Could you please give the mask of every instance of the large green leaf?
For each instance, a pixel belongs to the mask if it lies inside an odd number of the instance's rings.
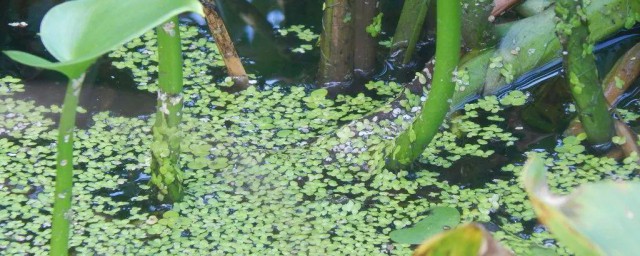
[[[390,238],[396,242],[410,244],[418,244],[430,237],[441,232],[445,229],[454,227],[460,223],[460,213],[455,208],[447,207],[435,207],[430,210],[429,215],[417,223],[413,227],[392,231],[390,234]]]
[[[203,15],[200,3],[196,0],[77,0],[63,3],[52,8],[44,17],[40,27],[42,40],[45,47],[60,63],[54,63],[29,54],[12,51],[4,52],[11,58],[24,64],[59,71],[70,77],[75,77],[82,73],[91,63],[101,55],[110,51],[168,20],[171,17],[184,12],[195,12]]]
[[[498,256],[508,256],[513,254],[504,248],[493,239],[490,234],[481,225],[473,223],[469,223],[449,231],[441,233],[426,241],[417,248],[414,252],[413,256],[438,256],[461,255]]]
[[[558,239],[562,243],[578,255],[636,255],[640,248],[638,241],[640,234],[640,183],[622,182],[604,182],[584,185],[575,190],[572,194],[565,196],[554,195],[550,192],[545,178],[546,170],[544,166],[544,161],[540,156],[531,155],[524,168],[524,177],[525,187],[539,220],[547,226]]]

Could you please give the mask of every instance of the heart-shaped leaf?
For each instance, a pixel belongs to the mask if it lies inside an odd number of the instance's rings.
[[[390,238],[394,241],[401,243],[412,244],[419,244],[428,238],[444,230],[454,227],[460,223],[460,213],[455,208],[447,207],[435,207],[430,210],[429,215],[417,223],[413,227],[392,231],[390,234]]]
[[[555,195],[550,192],[546,182],[544,160],[539,155],[531,155],[524,168],[524,179],[525,187],[539,220],[547,226],[560,242],[568,247],[577,255],[635,255],[640,249],[640,244],[637,239],[640,235],[640,183],[634,182],[602,182],[583,185],[575,190],[572,194],[565,196]]]
[[[137,37],[166,21],[171,17],[184,12],[195,12],[202,15],[202,5],[196,0],[77,0],[63,3],[52,8],[43,18],[40,29],[40,33],[44,46],[59,62],[55,63],[27,53],[12,51],[5,52],[9,57],[21,63],[32,66],[59,71],[72,78],[77,77],[100,56]]]

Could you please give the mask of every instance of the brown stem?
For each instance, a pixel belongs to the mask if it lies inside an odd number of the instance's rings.
[[[620,146],[625,156],[631,155],[631,153],[635,152],[640,156],[640,148],[638,145],[638,136],[628,125],[616,119],[615,124],[616,132],[617,136],[621,137],[625,139],[625,143]]]
[[[366,27],[371,24],[376,14],[376,10],[377,0],[355,0],[354,7],[354,14],[355,18],[354,25],[354,44],[358,46],[354,50],[354,67],[356,74],[358,74],[366,77],[372,74],[375,68],[376,42],[374,38],[366,32]]]
[[[625,92],[633,82],[640,74],[640,43],[638,43],[625,53],[615,64],[611,70],[604,79],[603,84],[605,87],[605,96],[609,105],[613,105],[620,95]]]
[[[221,54],[222,54],[229,77],[230,75],[234,80],[236,85],[242,87],[248,87],[248,77],[226,28],[223,21],[219,16],[215,10],[215,7],[211,1],[204,1],[203,8],[209,29]]]
[[[491,15],[489,16],[489,20],[491,21],[495,20],[495,17],[497,17],[510,8],[522,2],[522,0],[494,0],[494,7],[492,11],[491,10]]]
[[[343,83],[348,82],[352,79],[353,69],[353,30],[350,0],[326,0],[323,21],[323,30],[320,41],[321,59],[319,67],[319,83],[325,86],[331,86],[337,83]]]

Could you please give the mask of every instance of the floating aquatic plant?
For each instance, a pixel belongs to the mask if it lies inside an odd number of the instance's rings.
[[[195,1],[176,1],[151,9],[144,7],[156,3],[152,1],[140,1],[126,5],[117,0],[103,1],[84,0],[65,3],[55,7],[46,14],[42,21],[41,30],[42,41],[46,48],[59,62],[52,62],[27,53],[15,51],[5,51],[7,55],[13,59],[27,65],[53,70],[63,73],[69,80],[61,113],[58,131],[56,166],[56,185],[52,225],[51,248],[51,255],[68,255],[69,225],[75,215],[71,209],[73,168],[74,168],[73,151],[75,120],[79,97],[86,70],[101,55],[138,36],[172,15],[187,11],[201,12],[199,3]],[[132,17],[125,20],[121,17]]]
[[[123,117],[106,112],[95,113],[90,127],[77,130],[76,149],[84,153],[77,158],[77,168],[84,170],[76,176],[74,206],[84,210],[76,212],[70,246],[76,254],[268,254],[407,255],[411,251],[408,245],[393,242],[388,235],[394,230],[410,227],[435,207],[452,207],[460,211],[462,221],[492,222],[498,226],[494,236],[519,255],[544,245],[563,254],[568,254],[541,225],[526,225],[536,217],[526,201],[526,193],[516,177],[522,170],[520,161],[514,159],[509,165],[482,172],[493,177],[485,183],[470,185],[440,174],[441,168],[454,166],[470,156],[482,159],[516,149],[513,145],[517,138],[501,118],[510,103],[529,102],[528,93],[513,93],[511,101],[492,96],[468,104],[449,122],[418,160],[424,165],[409,171],[394,172],[383,168],[385,152],[423,103],[421,95],[408,94],[402,105],[387,105],[401,88],[385,81],[375,81],[371,89],[378,97],[340,95],[331,100],[322,90],[310,91],[299,85],[262,86],[235,93],[225,92],[225,79],[213,79],[212,74],[222,73],[222,61],[210,38],[199,36],[196,27],[181,25],[185,63],[185,78],[182,156],[184,167],[185,198],[171,208],[146,203],[152,195],[148,193],[152,119],[147,116]],[[47,114],[56,110],[29,101],[0,98],[0,117],[9,122],[0,122],[0,129],[8,131],[0,141],[0,167],[8,172],[0,172],[0,233],[12,239],[0,239],[0,250],[9,254],[46,254],[50,223],[46,210],[51,208],[55,134]],[[561,142],[554,152],[549,152],[547,163],[553,170],[549,179],[553,191],[567,193],[581,182],[606,179],[638,179],[630,173],[639,166],[630,158],[620,161],[586,154],[580,147],[583,135]],[[131,73],[139,88],[156,91],[157,66],[155,35],[148,33],[113,53],[114,64]],[[12,130],[15,123],[28,123],[24,130]],[[386,114],[387,119],[367,115],[373,112]],[[503,152],[493,146],[506,147]]]

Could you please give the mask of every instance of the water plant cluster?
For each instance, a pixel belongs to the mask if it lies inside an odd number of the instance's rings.
[[[119,0],[85,0],[61,3],[43,17],[40,36],[45,47],[57,62],[19,51],[3,52],[19,63],[60,72],[69,79],[62,107],[41,105],[28,97],[34,88],[14,77],[0,74],[0,197],[0,250],[13,254],[89,255],[94,254],[328,254],[405,255],[415,248],[417,255],[444,254],[532,255],[605,254],[622,250],[634,252],[635,241],[620,236],[615,243],[599,238],[604,234],[619,234],[639,229],[637,204],[638,178],[640,138],[630,126],[637,124],[637,103],[616,106],[616,100],[637,78],[638,43],[619,58],[600,85],[592,44],[622,27],[629,29],[639,20],[638,3],[628,0],[577,1],[558,0],[554,7],[519,13],[521,20],[494,25],[497,16],[517,2],[494,2],[492,6],[483,0],[437,1],[436,56],[419,71],[411,67],[431,1],[406,0],[386,61],[400,73],[417,75],[409,82],[398,83],[406,78],[375,76],[377,52],[375,37],[382,33],[383,17],[376,1],[325,0],[320,35],[311,28],[293,24],[256,27],[274,43],[277,36],[299,38],[301,46],[276,47],[280,56],[298,58],[309,51],[320,52],[315,86],[246,73],[217,7],[218,1],[175,0],[151,9],[143,8],[156,0],[141,0],[125,4]],[[108,52],[106,64],[131,77],[141,93],[157,94],[156,111],[130,117],[107,111],[87,113],[79,103],[83,82],[95,79],[87,69]],[[567,101],[554,105],[559,118],[540,112],[542,93],[505,88],[508,83],[528,83],[522,73],[563,55]],[[541,116],[569,125],[564,134],[541,134],[529,129],[528,122]],[[189,11],[205,16],[209,32],[178,20],[177,14]],[[263,19],[245,1],[225,3],[248,10],[243,17],[249,24]],[[75,125],[76,113],[84,113],[92,120],[80,128]],[[139,10],[133,20],[115,18]],[[546,120],[533,120],[536,127],[545,126]],[[597,206],[612,203],[610,213]],[[532,20],[540,20],[540,28],[530,26]]]
[[[441,206],[453,207],[461,212],[461,220],[485,222],[495,227],[494,236],[518,254],[531,253],[533,248],[567,254],[566,249],[555,244],[546,230],[534,222],[535,216],[525,199],[526,194],[517,178],[524,159],[516,159],[502,167],[479,171],[486,183],[470,183],[452,179],[443,171],[468,158],[488,159],[515,149],[515,129],[506,124],[504,112],[527,103],[529,93],[514,91],[503,97],[490,96],[465,105],[463,110],[450,120],[419,159],[420,164],[413,169],[396,172],[385,169],[385,155],[392,149],[394,139],[420,111],[424,96],[409,93],[393,82],[376,81],[369,84],[370,94],[341,95],[328,99],[326,89],[310,90],[301,85],[291,84],[252,87],[237,93],[228,92],[228,79],[215,79],[212,73],[222,72],[221,58],[211,45],[211,39],[199,36],[195,27],[182,25],[185,77],[182,155],[185,189],[184,201],[171,205],[151,204],[149,176],[152,114],[135,117],[117,116],[108,112],[94,113],[91,127],[77,129],[74,145],[77,152],[74,189],[70,249],[77,254],[126,254],[147,255],[170,254],[380,254],[407,255],[411,246],[390,241],[390,231],[410,227],[424,217],[430,208]],[[0,79],[0,160],[0,198],[0,250],[10,254],[40,254],[47,253],[50,234],[55,158],[55,118],[60,110],[54,106],[40,106],[33,101],[16,98],[26,89],[18,78],[4,77]],[[636,155],[619,161],[587,154],[581,143],[586,137],[581,134],[564,138],[552,152],[547,153],[545,164],[551,168],[550,184],[554,191],[567,193],[579,184],[605,179],[616,180],[638,179],[632,171],[639,168]],[[110,54],[114,66],[131,72],[140,89],[156,91],[155,35],[148,33]],[[404,94],[405,99],[394,105],[389,104],[396,94]],[[385,115],[370,115],[382,111]]]

